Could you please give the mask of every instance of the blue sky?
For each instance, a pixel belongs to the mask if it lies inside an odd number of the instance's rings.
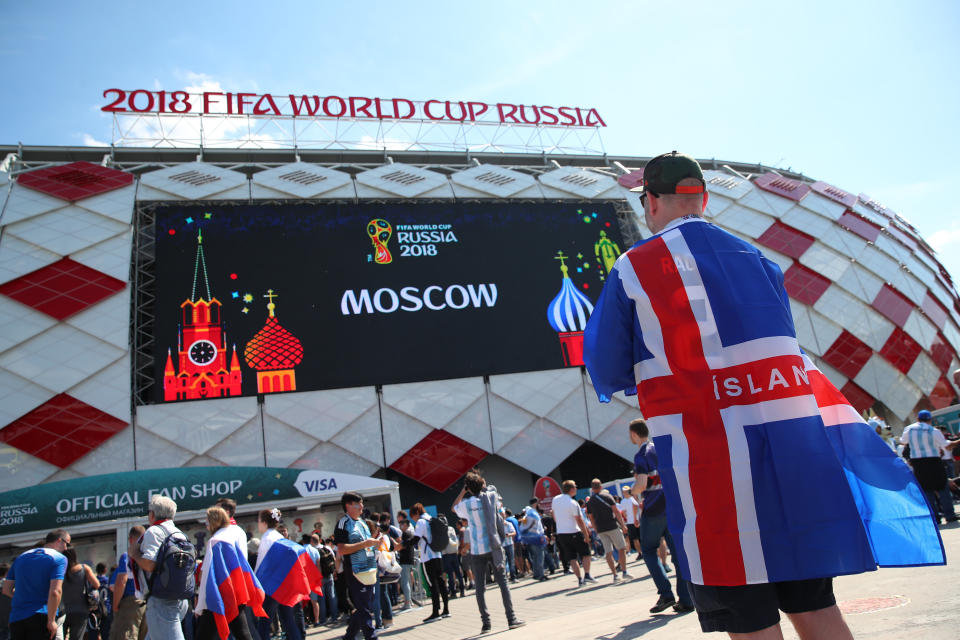
[[[852,192],[870,194],[913,222],[934,246],[953,275],[960,278],[960,208],[954,196],[960,171],[960,87],[955,66],[960,58],[960,4],[952,1],[794,2],[535,2],[431,3],[409,2],[166,2],[149,6],[127,2],[6,2],[0,15],[0,48],[5,64],[4,100],[0,110],[0,143],[65,145],[111,140],[111,119],[100,111],[102,90],[112,87],[176,90],[205,83],[231,91],[302,93],[596,106],[608,125],[602,136],[607,153],[647,156],[676,148],[699,157],[764,163],[803,172]]]

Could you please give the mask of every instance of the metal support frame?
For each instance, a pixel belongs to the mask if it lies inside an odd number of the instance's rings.
[[[112,146],[119,147],[180,148],[195,147],[202,149],[325,149],[336,150],[447,151],[605,155],[600,126],[550,126],[480,121],[384,120],[320,117],[135,113],[113,113]]]

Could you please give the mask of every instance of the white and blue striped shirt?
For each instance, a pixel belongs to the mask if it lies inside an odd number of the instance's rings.
[[[483,514],[482,506],[480,500],[474,496],[463,500],[454,507],[455,513],[468,521],[468,526],[465,531],[470,547],[470,555],[480,555],[492,552],[489,542],[487,526]]]
[[[901,444],[910,445],[910,458],[941,458],[941,450],[947,443],[943,434],[929,423],[917,422],[906,427],[900,439]]]

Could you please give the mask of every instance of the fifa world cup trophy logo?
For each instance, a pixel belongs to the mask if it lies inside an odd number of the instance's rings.
[[[375,249],[374,258],[375,263],[380,264],[388,264],[392,262],[392,256],[387,246],[388,241],[392,235],[392,227],[389,222],[383,219],[378,218],[370,221],[367,226],[367,232]]]

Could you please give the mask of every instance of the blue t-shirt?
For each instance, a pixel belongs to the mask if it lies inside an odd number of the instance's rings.
[[[339,520],[334,533],[334,541],[338,544],[351,544],[364,541],[372,537],[366,523],[362,520],[355,520],[346,515]],[[345,571],[351,571],[357,573],[376,566],[375,551],[371,548],[366,548],[355,552],[351,554],[342,556],[342,561]]]
[[[513,526],[516,533],[516,537],[514,538],[514,542],[518,542],[520,534],[520,525],[518,519],[514,516],[511,516],[504,519],[510,522]]]
[[[58,551],[44,547],[29,550],[17,557],[7,575],[7,579],[15,582],[15,590],[11,605],[10,623],[38,614],[47,614],[47,604],[51,580],[63,580],[67,565],[67,558]]]
[[[641,445],[634,459],[635,474],[646,474],[648,478],[647,487],[642,491],[643,507],[641,514],[641,518],[661,515],[665,510],[665,501],[658,471],[658,459],[653,442],[648,441]]]
[[[117,567],[110,577],[109,583],[111,587],[116,583],[118,576],[122,573],[126,573],[129,563],[129,559],[127,553],[123,553],[119,559]],[[121,597],[122,598],[135,595],[135,585],[133,580],[126,580],[124,591]]]

